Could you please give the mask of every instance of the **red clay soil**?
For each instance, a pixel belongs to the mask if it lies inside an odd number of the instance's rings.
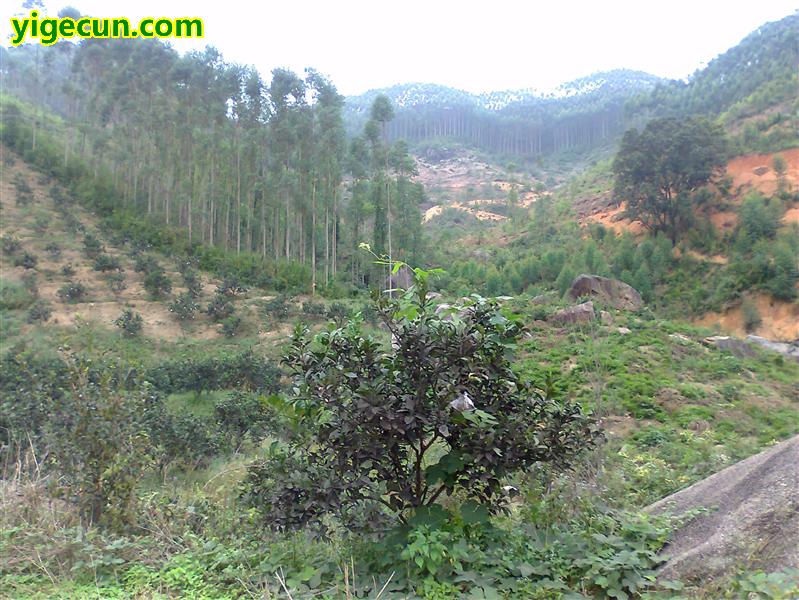
[[[773,195],[778,187],[778,178],[773,168],[773,160],[776,155],[781,155],[785,160],[787,168],[784,180],[794,189],[799,183],[799,147],[775,153],[763,154],[754,154],[737,157],[729,162],[726,169],[727,175],[733,178],[733,190],[747,191],[749,189],[755,189],[768,196]]]
[[[581,225],[586,226],[591,223],[598,223],[611,230],[618,235],[626,231],[631,233],[636,236],[644,234],[646,230],[645,226],[639,221],[630,221],[629,219],[619,218],[619,216],[626,208],[624,203],[614,208],[606,209],[586,217],[582,220]]]
[[[737,306],[720,313],[708,313],[695,320],[695,324],[710,328],[718,328],[721,332],[743,338],[750,333],[775,341],[790,342],[799,338],[799,305],[795,302],[789,302],[777,300],[765,294],[758,294],[751,297],[763,322],[753,331],[747,332],[744,326],[744,320],[741,305]]]

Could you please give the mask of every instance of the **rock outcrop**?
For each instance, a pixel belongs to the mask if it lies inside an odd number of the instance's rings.
[[[605,304],[620,310],[636,311],[641,309],[644,304],[639,292],[624,282],[595,275],[581,274],[573,281],[568,292],[569,296],[574,299],[585,297],[598,300]]]
[[[563,309],[552,315],[548,321],[559,324],[584,323],[590,322],[596,318],[593,302],[589,301],[581,304]]]
[[[664,550],[667,560],[659,571],[662,578],[701,581],[734,573],[741,569],[760,569],[770,572],[799,567],[799,435],[725,469],[648,507],[647,511],[654,514],[667,513],[679,515],[698,509],[708,509],[678,529]]]
[[[747,336],[747,341],[754,343],[764,348],[784,355],[797,361],[799,361],[799,339],[791,343],[777,342],[753,335]]]
[[[712,336],[705,339],[705,342],[718,348],[729,352],[739,358],[748,358],[756,356],[757,353],[748,341],[730,336]]]
[[[755,346],[759,346],[765,349],[781,354],[786,357],[794,360],[799,361],[799,341],[788,343],[772,341],[755,335],[750,335],[745,339],[741,339],[730,336],[712,336],[705,339],[706,343],[715,346],[720,349],[728,351],[739,358],[747,358],[757,356]]]

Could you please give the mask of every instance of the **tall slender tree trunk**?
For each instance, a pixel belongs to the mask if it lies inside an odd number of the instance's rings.
[[[314,297],[316,289],[316,210],[316,192],[317,182],[314,176],[312,184],[312,216],[311,239],[311,262],[312,278],[311,293]]]

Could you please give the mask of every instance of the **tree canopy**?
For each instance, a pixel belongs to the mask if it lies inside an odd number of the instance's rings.
[[[669,235],[673,242],[689,221],[692,194],[711,181],[725,163],[726,145],[723,129],[704,118],[664,118],[650,121],[642,131],[630,130],[624,134],[612,168],[615,177],[614,194],[617,201],[626,201],[628,217],[640,220],[652,232],[663,232]]]

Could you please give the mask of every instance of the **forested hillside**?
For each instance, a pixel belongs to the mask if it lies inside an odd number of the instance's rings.
[[[618,70],[594,75],[563,84],[549,94],[541,95],[522,90],[474,95],[442,86],[411,84],[373,91],[346,101],[348,123],[353,127],[363,121],[370,100],[379,93],[385,94],[399,107],[397,117],[388,129],[389,136],[416,142],[442,137],[450,138],[494,154],[533,156],[581,147],[591,147],[618,136],[626,125],[623,118],[625,101],[654,88],[659,79],[646,73],[624,70]]]
[[[342,274],[342,280],[361,285],[369,277],[356,251],[358,243],[369,240],[380,253],[392,249],[394,257],[418,260],[421,247],[419,204],[423,198],[423,188],[412,182],[406,147],[388,143],[384,123],[351,149],[342,124],[343,99],[329,80],[311,69],[303,76],[277,68],[268,83],[253,69],[225,62],[215,49],[180,56],[161,42],[116,41],[110,42],[61,43],[51,48],[28,47],[3,50],[3,72],[7,96],[2,101],[5,142],[32,157],[44,149],[50,154],[48,170],[58,170],[77,187],[93,185],[90,201],[111,210],[125,210],[132,221],[151,217],[180,230],[189,248],[195,243],[234,252],[246,261],[288,265],[295,271],[294,279],[309,279],[315,287],[318,270],[326,286]]]
[[[495,155],[531,157],[579,148],[588,149],[617,139],[623,131],[655,116],[699,114],[723,115],[728,122],[759,114],[769,107],[788,102],[782,113],[783,119],[792,114],[799,84],[796,68],[799,60],[799,16],[791,15],[780,21],[763,25],[736,46],[718,57],[684,81],[665,81],[646,73],[624,70],[598,73],[564,84],[546,95],[524,90],[475,95],[442,86],[423,84],[400,85],[347,98],[345,115],[349,126],[354,127],[363,120],[370,100],[379,93],[386,93],[398,106],[397,118],[389,128],[389,136],[416,142],[445,137]],[[750,142],[758,134],[753,123],[747,133]]]

